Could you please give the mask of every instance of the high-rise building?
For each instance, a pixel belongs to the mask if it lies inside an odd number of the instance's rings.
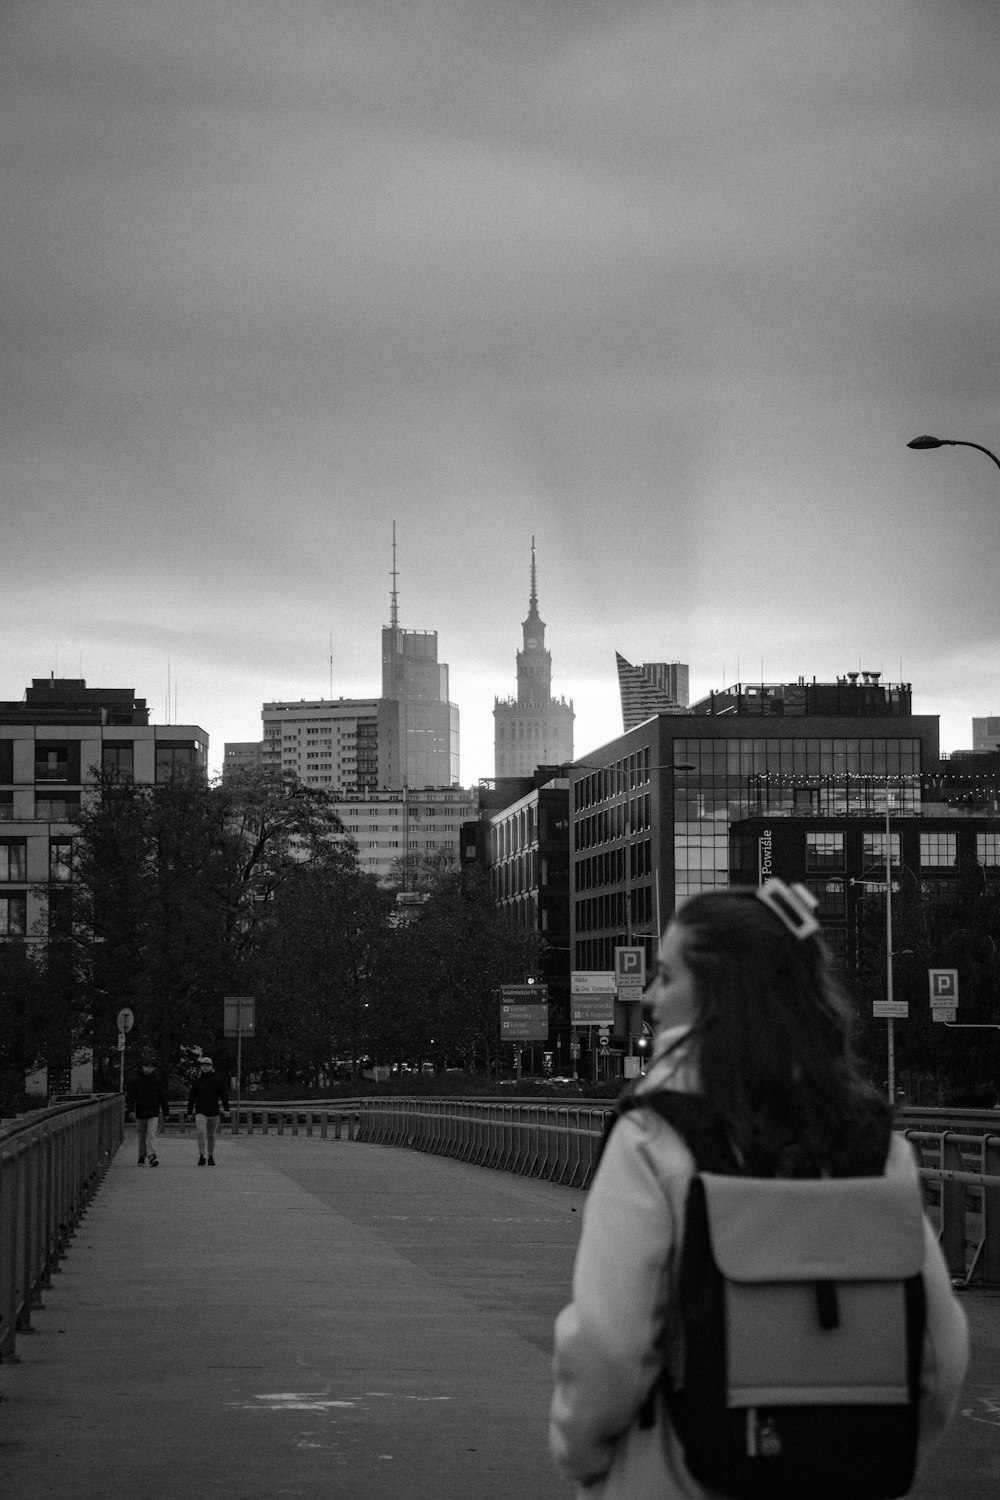
[[[394,525],[390,624],[382,629],[382,699],[397,704],[398,726],[398,756],[394,779],[384,784],[392,788],[443,787],[459,784],[459,709],[449,701],[449,670],[447,664],[439,663],[437,631],[404,630],[399,623],[395,529]]]
[[[398,706],[389,699],[322,699],[264,703],[262,713],[264,735],[259,764],[266,771],[293,774],[306,785],[321,787],[333,793],[354,793],[399,785],[398,771],[399,759]],[[236,747],[227,744],[225,766],[229,767],[248,763],[246,756],[229,755]]]
[[[622,710],[623,728],[626,732],[636,727],[646,719],[657,713],[681,713],[686,711],[689,699],[689,666],[679,662],[644,663],[640,668],[628,662],[620,653],[615,652]]]
[[[522,622],[523,646],[517,653],[517,698],[495,700],[495,774],[497,778],[531,776],[538,765],[561,765],[573,758],[573,701],[551,696],[552,655],[545,645],[545,627],[538,610],[535,546],[532,538],[529,606],[527,618]]]
[[[459,776],[459,708],[449,701],[449,667],[438,661],[437,632],[402,629],[399,622],[395,530],[394,526],[390,624],[382,629],[382,694],[379,698],[286,700],[263,704],[264,735],[257,761],[253,745],[242,742],[226,743],[224,769],[260,767],[266,771],[290,772],[304,782],[336,792],[357,793],[375,789],[394,790],[458,786]]]

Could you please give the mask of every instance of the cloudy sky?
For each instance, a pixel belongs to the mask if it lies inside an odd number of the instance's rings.
[[[971,744],[971,716],[1000,710],[1000,470],[968,447],[913,454],[904,444],[922,432],[1000,447],[1000,16],[995,0],[615,0],[6,0],[0,12],[2,446],[5,507],[0,698],[19,698],[32,676],[84,676],[90,685],[134,686],[155,713],[206,728],[218,766],[224,741],[258,739],[264,700],[379,692],[381,626],[388,622],[392,523],[397,525],[401,624],[436,631],[462,717],[462,781],[492,775],[492,700],[513,693],[533,534],[556,691],[575,699],[578,756],[621,730],[614,659],[688,661],[695,695],[737,679],[829,678],[861,666],[914,683],[916,711],[940,714],[944,749]]]

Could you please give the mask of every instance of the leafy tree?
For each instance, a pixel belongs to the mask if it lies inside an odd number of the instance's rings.
[[[408,924],[399,929],[394,958],[398,987],[405,992],[409,1018],[406,1032],[412,1057],[431,1060],[442,1069],[449,1059],[462,1062],[468,1071],[481,1067],[489,1071],[496,1065],[499,1043],[499,988],[503,983],[520,982],[535,968],[537,936],[514,930],[494,906],[485,885],[464,883],[456,871],[442,876],[427,900]]]
[[[353,847],[330,843],[313,860],[296,865],[274,889],[257,927],[257,940],[250,970],[259,1000],[256,1051],[263,1063],[279,1063],[288,1076],[305,1075],[315,1086],[322,1074],[330,1075],[337,1061],[347,1061],[352,1074],[368,1051],[375,998],[379,992],[388,937],[387,916],[388,897],[371,877],[359,872]]]
[[[153,786],[102,776],[82,817],[75,847],[75,889],[77,900],[73,938],[79,979],[88,1003],[89,1029],[98,1057],[112,1046],[117,1011],[125,1004],[136,1011],[136,1040],[154,1045],[165,1067],[183,1042],[207,1042],[214,1048],[221,1039],[221,997],[243,989],[263,907],[295,870],[317,859],[342,827],[325,794],[301,787],[294,779],[245,774],[213,785],[196,773],[181,772]]]
[[[36,949],[29,947],[23,940],[13,939],[0,946],[0,1116],[17,1113],[23,1096],[25,1075],[46,1056],[50,1028],[50,1021],[44,964]]]

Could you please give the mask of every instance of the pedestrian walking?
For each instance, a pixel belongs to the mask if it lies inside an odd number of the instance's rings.
[[[826,1179],[849,1179],[834,1191],[859,1191],[904,1203],[915,1302],[926,1302],[926,1322],[911,1324],[914,1356],[894,1397],[909,1402],[909,1462],[922,1456],[953,1415],[968,1357],[967,1328],[932,1228],[923,1217],[913,1148],[892,1129],[891,1106],[861,1074],[850,1047],[850,1007],[834,981],[809,890],[774,880],[758,889],[715,891],[692,897],[679,909],[662,938],[646,999],[655,1019],[656,1036],[650,1069],[618,1112],[588,1195],[574,1271],[572,1301],[556,1319],[550,1446],[556,1464],[592,1500],[702,1500],[710,1494],[850,1495],[861,1491],[836,1485],[808,1445],[804,1457],[805,1479],[794,1488],[745,1490],[700,1481],[692,1472],[696,1449],[689,1441],[691,1354],[702,1347],[682,1336],[691,1302],[684,1233],[699,1227],[719,1185],[733,1184],[744,1195],[781,1192],[788,1202],[818,1197]],[[779,1453],[787,1407],[761,1412],[747,1404],[745,1433],[733,1463],[758,1462],[757,1477]],[[730,1429],[726,1412],[716,1429],[706,1422],[709,1469]],[[754,1235],[753,1256],[779,1238],[780,1214]],[[861,1448],[859,1408],[843,1405],[832,1419],[847,1424]],[[704,1167],[702,1158],[709,1136],[727,1153],[727,1165]],[[806,1283],[827,1303],[839,1296],[836,1280]],[[900,1495],[909,1481],[865,1493]],[[747,1222],[746,1213],[729,1223],[734,1234]],[[868,1349],[878,1336],[866,1329],[861,1338]],[[792,1390],[790,1405],[806,1394]]]
[[[187,1107],[188,1116],[194,1116],[199,1154],[197,1166],[215,1166],[214,1154],[216,1137],[221,1114],[229,1111],[229,1098],[225,1082],[215,1074],[212,1058],[204,1055],[200,1058],[198,1074],[193,1081]]]
[[[137,1124],[138,1164],[143,1166],[147,1160],[150,1167],[156,1167],[158,1163],[154,1139],[160,1127],[161,1118],[169,1113],[169,1102],[164,1088],[158,1076],[156,1057],[148,1052],[142,1054],[139,1073],[131,1079],[126,1092],[126,1111],[134,1115]]]

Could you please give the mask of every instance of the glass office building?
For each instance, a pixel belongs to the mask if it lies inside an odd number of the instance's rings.
[[[615,947],[644,944],[650,957],[659,933],[677,903],[698,892],[773,873],[799,879],[805,855],[803,827],[822,834],[846,822],[877,835],[888,805],[891,816],[916,818],[922,811],[922,777],[938,767],[938,719],[911,715],[909,685],[881,685],[868,673],[863,681],[730,688],[681,714],[658,714],[571,767],[571,960],[574,970],[612,969]],[[778,869],[775,851],[789,847],[774,831],[795,825],[803,848],[791,864],[783,851]]]

